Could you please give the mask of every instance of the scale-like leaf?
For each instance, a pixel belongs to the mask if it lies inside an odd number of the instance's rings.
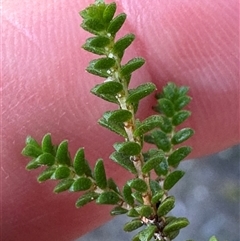
[[[128,34],[118,40],[116,42],[114,45],[113,49],[113,53],[116,54],[119,58],[123,58],[122,57],[126,48],[132,43],[135,38],[136,37],[132,34]]]
[[[68,190],[70,188],[74,181],[74,179],[70,178],[66,179],[64,179],[60,181],[54,189],[55,194],[56,193],[58,193]]]
[[[85,43],[82,47],[87,51],[100,55],[106,54],[106,52],[105,47],[110,43],[110,39],[106,36],[97,36],[95,37],[91,37],[87,39]]]
[[[165,156],[161,154],[156,154],[158,155],[155,155],[144,163],[144,165],[142,167],[142,172],[145,174],[149,172],[153,169],[158,165],[160,165],[160,164],[164,159],[165,161]]]
[[[153,195],[158,192],[162,190],[162,189],[158,181],[152,180],[150,180],[150,187],[153,194]]]
[[[63,164],[70,165],[70,155],[68,149],[68,140],[67,142],[66,140],[61,142],[57,149],[56,157],[58,164]]]
[[[125,13],[121,13],[111,20],[107,29],[107,32],[111,34],[111,36],[115,36],[115,35],[119,30],[122,26],[126,19],[126,15]]]
[[[134,199],[132,195],[132,191],[130,186],[127,184],[125,184],[122,191],[123,195],[124,201],[131,206],[135,205],[134,204]]]
[[[115,162],[129,171],[134,174],[137,174],[137,172],[135,167],[132,161],[130,160],[129,156],[126,156],[118,152],[114,152],[110,155],[110,159],[111,159]]]
[[[159,206],[157,212],[158,216],[164,216],[174,208],[175,204],[175,198],[172,196],[170,196],[166,198]]]
[[[121,75],[126,76],[130,75],[133,72],[142,66],[145,62],[144,58],[136,57],[134,58],[129,61],[124,65],[121,68]]]
[[[98,120],[98,123],[102,126],[114,132],[119,135],[124,136],[122,137],[127,137],[127,135],[124,128],[124,124],[122,123],[114,122],[116,123],[108,121],[104,116]]]
[[[163,121],[161,116],[157,115],[153,115],[147,118],[139,124],[134,132],[134,135],[137,136],[143,135],[144,134],[152,130],[157,127],[160,127],[162,121]]]
[[[181,147],[176,150],[172,153],[171,154],[168,158],[168,161],[169,165],[173,166],[178,165],[180,161],[181,161],[187,156],[191,153],[192,149],[192,148],[188,146],[184,146],[182,147]]]
[[[106,191],[102,193],[101,193],[99,197],[97,198],[96,203],[99,204],[107,204],[112,205],[117,204],[120,200],[119,196],[114,192],[112,191]]]
[[[62,179],[67,178],[69,177],[71,172],[69,168],[70,167],[65,166],[61,166],[59,167],[58,167],[51,177],[51,179]]]
[[[92,191],[91,191],[89,192],[88,192],[84,194],[77,200],[75,205],[76,205],[77,208],[81,207],[95,200],[99,197],[99,196],[100,195]]]
[[[110,212],[110,214],[116,216],[114,215],[119,215],[124,214],[128,212],[128,210],[119,206],[117,206],[113,208]]]
[[[136,201],[141,204],[144,204],[143,197],[142,198],[142,193],[138,191],[134,192],[131,194]]]
[[[133,221],[127,222],[124,226],[124,228],[123,228],[125,232],[131,232],[141,227],[142,225],[143,227],[143,222],[141,220],[137,219],[135,220],[131,220]]]
[[[174,104],[175,110],[178,111],[185,107],[188,103],[189,104],[192,98],[188,96],[182,96],[178,98]]]
[[[44,153],[42,154],[35,159],[35,161],[39,163],[41,165],[45,165],[52,166],[55,162],[55,157],[49,153]]]
[[[175,113],[174,105],[173,104],[170,100],[165,98],[162,98],[158,100],[158,104],[160,108],[160,109],[162,112],[163,113],[168,117],[172,117]]]
[[[189,221],[185,218],[177,218],[171,222],[164,227],[163,232],[166,234],[171,233],[171,232],[179,230],[185,227],[189,224]]]
[[[41,166],[41,164],[39,164],[36,160],[36,158],[32,159],[26,166],[27,171],[28,170],[32,170],[37,168]]]
[[[41,147],[38,143],[33,137],[29,136],[27,136],[25,142],[26,145],[32,145],[40,149],[41,149]]]
[[[55,155],[54,146],[53,146],[51,138],[51,133],[50,135],[49,133],[45,135],[42,140],[42,151],[48,153],[53,154],[51,155]]]
[[[151,141],[160,149],[166,152],[170,151],[171,147],[171,143],[169,138],[166,133],[163,132],[159,130],[155,130],[151,132],[150,135],[152,139],[151,138],[150,141]],[[149,139],[147,139],[147,135],[144,140],[148,142],[149,140]]]
[[[147,218],[153,214],[153,210],[150,206],[146,205],[143,205],[139,206],[135,208],[136,210],[140,215],[141,216],[147,217]]]
[[[169,174],[166,178],[164,182],[164,186],[163,186],[165,190],[169,190],[183,177],[185,173],[184,171],[177,170]]]
[[[97,34],[96,35],[100,32],[104,30],[105,30],[105,28],[104,24],[100,21],[98,20],[100,19],[89,18],[91,19],[87,19],[82,22],[81,27],[85,30],[93,34]]]
[[[113,3],[107,4],[105,9],[103,13],[103,20],[107,23],[111,21],[115,13],[116,9],[116,4],[114,1]]]
[[[156,91],[156,86],[152,83],[147,83],[140,85],[136,88],[129,91],[129,95],[126,100],[127,103],[138,103],[140,99],[141,99],[147,96],[153,92],[155,89]]]
[[[135,178],[133,179],[132,179],[127,182],[129,186],[137,191],[142,193],[146,192],[148,188],[146,182],[143,180],[139,178]]]
[[[80,191],[84,191],[90,189],[92,185],[92,182],[89,178],[85,177],[81,177],[76,180],[74,182],[71,186],[69,190],[75,192]]]
[[[164,191],[162,190],[159,191],[154,193],[153,197],[152,195],[151,203],[156,204],[161,200],[164,194]]]
[[[161,116],[162,118],[162,122],[160,123],[160,127],[163,132],[167,133],[171,133],[173,128],[173,126],[170,119],[169,118],[165,116]]]
[[[126,142],[116,143],[113,145],[116,151],[122,154],[129,156],[138,155],[141,151],[141,147],[138,143],[129,141]]]
[[[105,189],[107,186],[107,180],[105,171],[104,164],[102,159],[100,159],[96,162],[94,170],[94,175],[96,183],[96,185],[102,189]]]
[[[150,225],[148,226],[144,229],[138,233],[138,234],[133,237],[132,241],[150,241],[154,235],[155,232],[157,228],[155,225]]]
[[[121,122],[120,123],[128,121],[132,117],[132,113],[130,111],[126,110],[118,109],[119,110],[109,111],[105,112],[103,115],[104,118],[108,121],[112,123],[117,123]]]
[[[55,172],[56,168],[57,167],[48,167],[48,168],[44,170],[40,175],[39,173],[38,179],[37,177],[38,182],[42,182],[47,180],[50,179],[54,172]]]
[[[168,166],[169,168],[168,163],[166,159],[167,158],[163,159],[159,165],[155,166],[154,171],[155,169],[155,173],[159,176],[164,175],[165,177],[168,173]]]
[[[140,216],[138,212],[133,208],[129,210],[127,214],[127,216],[132,217],[139,217]]]
[[[176,126],[179,125],[185,121],[191,114],[191,112],[190,111],[182,110],[178,112],[172,117],[172,124]]]
[[[172,144],[177,145],[175,144],[179,144],[190,138],[194,133],[194,131],[190,128],[184,128],[182,129],[176,133],[175,134],[172,139],[171,142],[172,140]]]
[[[120,194],[120,191],[117,185],[113,179],[111,178],[109,178],[107,182],[107,187],[117,193]]]
[[[27,144],[22,151],[21,154],[25,156],[33,157],[37,157],[42,154],[42,152],[41,148],[37,147],[36,145],[28,144]]]

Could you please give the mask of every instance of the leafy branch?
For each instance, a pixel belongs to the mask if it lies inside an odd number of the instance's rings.
[[[127,181],[121,191],[113,179],[106,176],[103,159],[98,159],[92,168],[85,157],[84,148],[80,148],[72,159],[68,149],[68,143],[65,139],[58,145],[53,145],[51,135],[46,133],[40,144],[33,138],[29,136],[26,140],[26,145],[22,152],[22,155],[33,158],[25,167],[30,170],[46,166],[37,179],[40,183],[50,179],[59,180],[54,190],[56,194],[67,190],[73,192],[84,192],[75,203],[79,208],[95,200],[97,204],[114,205],[110,215],[125,214],[133,219],[124,225],[124,231],[129,232],[142,227],[140,231],[133,237],[132,241],[148,241],[152,239],[161,241],[172,240],[179,234],[180,230],[190,224],[186,217],[167,216],[174,207],[176,199],[168,194],[169,190],[184,176],[184,172],[176,169],[179,164],[193,149],[189,146],[178,146],[193,136],[194,132],[191,128],[180,127],[192,113],[184,108],[190,103],[192,97],[188,96],[189,88],[184,86],[179,87],[172,83],[168,83],[163,89],[162,93],[156,95],[156,105],[153,109],[157,112],[143,120],[139,120],[135,116],[141,100],[155,91],[157,86],[150,82],[142,84],[133,89],[129,89],[132,73],[141,67],[146,61],[140,57],[136,57],[123,64],[122,60],[125,51],[135,39],[134,35],[130,33],[116,40],[116,35],[126,20],[126,13],[121,13],[115,17],[116,3],[105,4],[104,1],[98,0],[79,13],[83,20],[81,27],[94,35],[87,39],[83,47],[87,51],[91,52],[102,57],[91,61],[86,69],[90,73],[104,78],[105,80],[91,89],[91,93],[106,101],[116,104],[116,110],[104,112],[98,123],[102,126],[123,137],[124,141],[113,144],[115,150],[109,158],[133,174],[133,178]],[[153,146],[147,152],[143,151],[144,143],[149,143]],[[212,237],[211,241],[217,240]]]

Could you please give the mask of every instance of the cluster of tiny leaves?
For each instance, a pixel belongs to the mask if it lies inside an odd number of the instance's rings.
[[[82,48],[101,57],[89,62],[87,69],[89,73],[105,78],[103,82],[92,88],[91,92],[99,98],[117,105],[116,110],[105,112],[99,120],[99,124],[123,137],[124,141],[113,144],[115,150],[109,158],[134,175],[132,179],[127,181],[121,190],[112,178],[108,178],[106,174],[103,159],[98,159],[92,169],[85,157],[84,148],[80,148],[72,159],[68,149],[68,143],[65,139],[58,145],[53,145],[51,135],[46,133],[40,144],[30,136],[26,138],[26,145],[21,154],[33,158],[25,167],[29,170],[44,166],[46,167],[37,178],[40,183],[50,179],[59,180],[54,190],[56,194],[67,190],[73,192],[82,192],[76,203],[76,207],[81,207],[92,201],[102,205],[106,204],[114,206],[111,212],[112,215],[126,214],[132,219],[124,225],[124,231],[129,232],[141,228],[139,232],[133,237],[132,241],[171,240],[178,236],[180,230],[188,225],[189,221],[184,217],[169,216],[169,212],[175,207],[175,197],[169,195],[168,191],[184,176],[184,172],[176,169],[181,161],[192,151],[191,147],[180,145],[195,133],[191,128],[178,128],[190,116],[191,112],[184,109],[192,99],[187,95],[189,87],[179,87],[172,83],[168,83],[163,89],[161,94],[156,95],[157,104],[154,108],[156,113],[143,120],[135,119],[140,100],[157,90],[153,83],[145,83],[129,90],[132,73],[144,64],[144,58],[136,57],[123,64],[122,60],[125,51],[136,37],[132,34],[128,34],[116,40],[116,35],[126,20],[126,14],[122,13],[116,16],[116,3],[107,4],[99,0],[79,13],[83,20],[81,27],[94,35],[87,39]],[[145,142],[152,144],[152,148],[143,153],[143,146]],[[211,241],[216,241],[213,236]]]

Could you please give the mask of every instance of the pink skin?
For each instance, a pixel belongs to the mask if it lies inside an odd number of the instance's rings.
[[[98,57],[79,48],[89,34],[79,28],[80,18],[77,12],[93,1],[87,0],[74,1],[60,0],[56,1],[28,0],[4,1],[3,9],[3,127],[2,184],[3,196],[2,203],[3,227],[1,240],[12,241],[24,241],[28,240],[41,241],[66,241],[73,240],[109,220],[108,210],[112,207],[99,206],[91,204],[79,210],[75,210],[74,203],[80,195],[76,193],[52,194],[53,182],[38,184],[35,177],[40,171],[26,172],[25,167],[28,160],[20,155],[25,138],[29,134],[39,140],[47,132],[51,132],[56,143],[65,138],[69,140],[70,151],[74,154],[78,147],[85,146],[87,159],[93,164],[97,158],[104,157],[108,175],[116,178],[120,186],[126,181],[128,173],[108,160],[108,156],[113,150],[112,143],[122,139],[107,130],[98,126],[96,122],[103,112],[116,106],[107,103],[89,94],[89,90],[103,79],[88,74],[84,70],[90,59]],[[133,76],[132,86],[151,80],[160,88],[169,80],[191,87],[190,93],[194,98],[189,108],[194,112],[187,124],[193,127],[196,132],[190,143],[195,148],[190,158],[199,157],[222,150],[239,142],[239,133],[237,120],[238,98],[238,0],[225,1],[193,0],[160,1],[118,0],[119,12],[124,11],[128,14],[127,22],[121,33],[134,32],[137,37],[131,48],[127,52],[126,60],[137,55],[144,57],[147,61],[143,68]],[[154,102],[154,98],[150,97],[143,101],[139,115],[142,119],[151,113],[150,109]]]

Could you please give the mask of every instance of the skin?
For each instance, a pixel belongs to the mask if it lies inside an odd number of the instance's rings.
[[[88,0],[74,1],[61,0],[55,1],[26,0],[4,1],[3,3],[3,65],[2,84],[3,88],[2,149],[2,218],[2,240],[11,241],[24,241],[28,240],[41,241],[66,241],[73,240],[102,224],[110,218],[108,211],[111,207],[99,206],[92,203],[77,211],[74,204],[80,194],[74,193],[52,194],[54,182],[38,184],[35,178],[39,170],[28,173],[25,169],[28,160],[20,155],[25,138],[29,134],[40,141],[44,133],[51,132],[55,143],[67,138],[72,156],[79,147],[84,146],[87,159],[93,164],[97,158],[102,157],[105,161],[108,175],[115,178],[120,187],[129,177],[127,173],[108,159],[109,154],[113,151],[112,144],[122,139],[95,123],[103,112],[117,107],[89,94],[89,89],[104,80],[88,74],[84,70],[90,60],[97,57],[79,48],[90,35],[78,27],[81,21],[77,13],[93,1]],[[119,12],[125,11],[128,15],[127,23],[121,31],[121,35],[133,31],[137,38],[126,53],[126,59],[137,56],[142,56],[148,61],[140,71],[133,75],[132,86],[148,81],[153,81],[159,89],[169,80],[190,86],[190,94],[194,98],[189,108],[194,113],[186,125],[195,129],[196,133],[189,143],[195,148],[190,158],[200,157],[223,150],[239,142],[238,115],[238,83],[239,79],[238,66],[238,0],[232,0],[196,0],[156,1],[122,0],[117,2]],[[138,115],[141,119],[152,113],[151,107],[154,103],[154,97],[144,99]]]

